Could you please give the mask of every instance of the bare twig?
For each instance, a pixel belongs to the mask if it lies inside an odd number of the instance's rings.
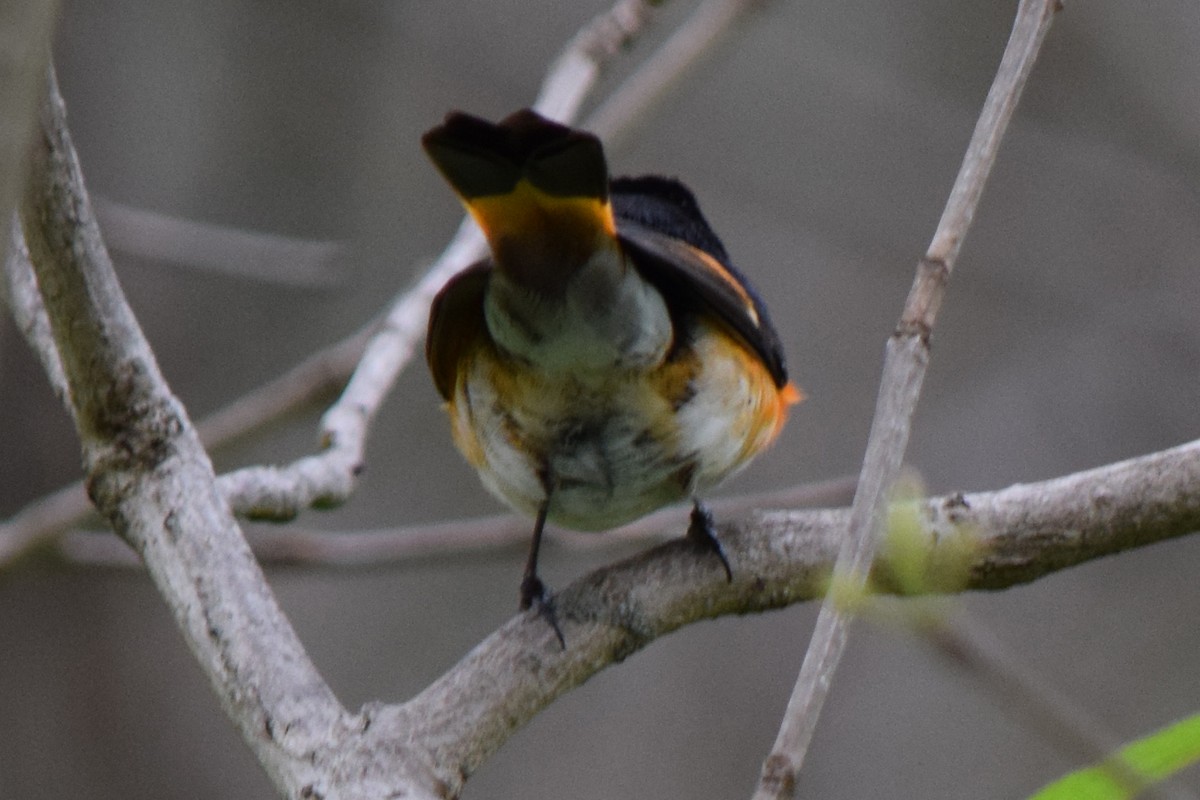
[[[341,389],[360,357],[368,337],[376,325],[372,323],[348,338],[315,353],[281,376],[257,388],[196,423],[196,429],[206,449],[212,450],[243,437],[304,405],[325,400]],[[84,522],[93,512],[82,481],[76,481],[30,503],[9,519],[0,524],[0,569],[7,567],[24,555]],[[14,299],[14,317],[30,346],[39,357],[52,385],[65,398],[66,384],[33,273],[23,239],[18,236],[13,246],[4,275]],[[116,542],[109,542],[109,547],[124,548]]]
[[[596,83],[604,66],[608,63],[641,32],[650,20],[655,2],[644,0],[621,0],[608,10],[594,18],[577,33],[551,66],[533,106],[542,115],[565,123],[577,118],[581,105]]]
[[[1039,676],[1026,664],[1009,653],[1002,644],[963,611],[947,614],[924,607],[907,618],[913,628],[938,654],[972,678],[993,697],[997,707],[1006,715],[1041,735],[1042,739],[1068,758],[1083,763],[1099,762],[1112,779],[1134,796],[1148,800],[1196,800],[1197,795],[1170,781],[1157,785],[1122,758],[1114,756],[1123,744],[1120,738],[1066,695]]]
[[[838,583],[864,582],[874,557],[886,502],[902,463],[917,402],[928,362],[928,344],[946,285],[998,151],[998,147],[1054,13],[1059,0],[1021,0],[1010,39],[943,214],[926,256],[921,260],[898,327],[888,342],[878,401],[846,537],[835,570]],[[799,772],[848,635],[849,613],[830,598],[823,606],[774,746],[764,762],[754,800],[792,798]]]
[[[258,528],[247,531],[247,538],[260,563],[310,566],[326,568],[372,568],[430,559],[441,559],[484,554],[528,545],[529,523],[510,514],[408,527],[361,531],[308,531],[289,526],[286,530]],[[571,550],[609,550],[656,543],[675,536],[685,527],[690,508],[673,506],[600,536],[547,531],[549,545]],[[854,479],[844,478],[768,493],[712,500],[709,504],[721,518],[728,518],[761,508],[810,508],[848,505],[854,489]],[[75,531],[58,540],[54,553],[69,563],[87,566],[140,567],[139,559],[121,542],[110,535]]]
[[[73,411],[68,401],[68,392],[66,379],[53,337],[49,320],[44,309],[26,244],[17,218],[13,215],[8,249],[0,284],[3,288],[0,292],[9,308],[15,324],[36,355],[52,388],[69,412]]]
[[[431,299],[450,276],[479,257],[483,251],[482,235],[465,220],[450,246],[414,288],[402,295],[370,338],[363,355],[339,400],[324,414],[321,424],[323,451],[281,467],[248,467],[220,476],[219,487],[236,512],[258,519],[289,520],[306,507],[339,505],[351,494],[362,466],[365,439],[372,419],[403,366],[411,359],[422,337]]]
[[[314,289],[330,287],[342,282],[345,272],[337,267],[348,255],[345,242],[299,238],[177,217],[161,212],[93,198],[95,210],[111,251],[153,260],[158,263],[214,272],[265,283]]]
[[[706,55],[732,27],[735,22],[750,11],[763,5],[762,0],[706,0],[640,68],[626,79],[620,87],[586,119],[583,125],[611,145],[638,118]]]

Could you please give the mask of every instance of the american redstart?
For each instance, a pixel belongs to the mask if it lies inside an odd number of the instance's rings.
[[[610,529],[685,498],[695,503],[688,535],[715,552],[731,580],[733,575],[700,495],[745,465],[776,438],[800,392],[788,379],[782,348],[762,300],[732,264],[690,191],[676,180],[652,176],[610,179],[599,138],[522,109],[496,124],[456,111],[423,137],[424,148],[485,234],[492,256],[451,278],[433,302],[425,352],[437,390],[445,400],[456,445],[494,496],[536,520],[520,594],[520,609],[536,605],[562,639],[545,586],[537,576],[537,556],[545,522],[586,531]]]

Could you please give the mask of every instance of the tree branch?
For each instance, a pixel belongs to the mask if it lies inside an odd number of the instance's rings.
[[[761,5],[761,0],[706,0],[669,38],[666,42],[605,101],[585,120],[584,127],[603,139],[610,146],[638,118],[692,68],[705,54],[709,52],[740,18]]]
[[[874,558],[888,498],[902,465],[914,414],[928,363],[930,338],[946,286],[994,161],[1002,138],[1058,4],[1059,0],[1021,0],[1010,38],[933,240],[919,266],[898,326],[888,342],[880,390],[858,488],[835,571],[835,580],[840,583],[865,583]],[[765,758],[754,800],[783,800],[794,795],[796,780],[847,639],[850,614],[829,597],[822,608],[771,753]]]
[[[309,660],[290,625],[278,607],[223,498],[215,491],[215,475],[183,409],[167,388],[152,353],[122,295],[89,204],[76,156],[68,135],[62,100],[52,78],[21,218],[44,304],[61,359],[81,440],[90,496],[110,524],[140,555],[227,712],[277,784],[295,794],[315,779],[309,757],[314,748],[351,723]]]
[[[569,646],[563,651],[550,628],[533,611],[515,617],[477,647],[457,665],[408,704],[363,710],[373,723],[367,737],[429,736],[437,763],[462,764],[467,775],[510,735],[557,697],[665,634],[698,620],[774,609],[822,596],[852,511],[842,510],[761,512],[721,527],[720,538],[735,569],[732,584],[685,540],[676,540],[581,578],[555,595],[558,620]],[[1000,589],[1028,582],[1071,565],[1200,530],[1200,444],[1200,439],[1170,450],[1039,483],[1015,486],[995,492],[951,495],[919,503],[927,576],[920,584],[930,590]],[[874,569],[879,587],[895,587],[886,559]],[[939,584],[948,568],[961,579],[950,585]]]
[[[529,522],[510,514],[386,529],[354,531],[325,531],[260,527],[247,531],[247,538],[260,564],[330,568],[375,568],[433,559],[447,559],[492,553],[528,546]],[[595,551],[658,543],[686,528],[690,507],[671,507],[599,536],[565,534],[548,527],[547,544],[562,549]],[[848,505],[854,488],[853,480],[847,477],[774,492],[711,500],[709,504],[720,518],[733,517],[761,508],[812,508]],[[105,534],[76,531],[61,537],[53,553],[68,563],[85,566],[140,567],[140,561],[122,542]]]

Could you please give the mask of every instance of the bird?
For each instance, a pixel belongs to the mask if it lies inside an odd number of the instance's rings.
[[[789,380],[783,348],[761,297],[732,262],[689,189],[677,180],[655,175],[611,178],[599,137],[522,109],[496,123],[456,110],[421,137],[424,150],[483,232],[491,254],[449,280],[431,303],[425,353],[434,384],[448,413],[453,441],[491,495],[535,521],[519,595],[520,610],[534,608],[547,618],[565,649],[551,596],[536,569],[545,524],[581,531],[602,531],[622,525],[667,505],[690,500],[693,505],[687,536],[717,556],[728,580],[734,575],[702,495],[741,468],[776,439],[801,391]]]

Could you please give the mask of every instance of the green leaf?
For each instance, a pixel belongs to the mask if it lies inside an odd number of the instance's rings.
[[[1111,758],[1097,765],[1074,772],[1048,785],[1032,796],[1029,800],[1124,800],[1135,797],[1141,790],[1168,777],[1193,763],[1200,762],[1200,713],[1127,745]]]

